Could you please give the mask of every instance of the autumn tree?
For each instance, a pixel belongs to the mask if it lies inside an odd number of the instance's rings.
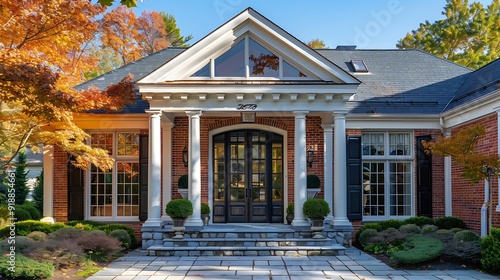
[[[327,48],[323,40],[316,38],[306,43],[307,46],[314,49]]]
[[[486,133],[485,127],[481,125],[476,125],[461,130],[450,137],[442,137],[433,142],[425,142],[424,147],[433,154],[443,156],[451,156],[452,162],[460,166],[462,171],[462,176],[475,184],[482,180],[487,180],[491,190],[491,178],[500,176],[500,160],[499,156],[495,154],[489,155],[481,154],[476,148],[480,140]],[[489,208],[489,228],[491,231],[492,206],[491,208],[492,196],[492,192],[490,189],[487,208]]]
[[[162,17],[160,13],[156,12],[151,12],[143,11],[141,15],[137,20],[137,28],[138,32],[137,41],[141,51],[141,55],[144,56],[152,54],[169,46],[171,44],[167,39],[167,32],[165,24]]]
[[[12,1],[2,0],[0,12],[0,42],[2,46],[0,50],[0,169],[4,169],[11,164],[12,160],[26,145],[31,144],[35,152],[38,144],[57,145],[67,152],[74,156],[76,166],[85,168],[91,162],[104,169],[110,168],[112,161],[105,150],[91,148],[84,143],[89,136],[73,123],[73,116],[78,113],[83,113],[93,109],[117,110],[133,99],[134,88],[130,77],[102,92],[94,88],[83,91],[77,91],[71,88],[83,80],[80,74],[93,67],[91,58],[87,52],[86,47],[93,37],[97,28],[95,17],[105,9],[98,5],[93,5],[87,0],[52,0]]]
[[[413,48],[420,49],[435,55],[471,68],[476,69],[498,58],[500,53],[500,2],[497,0],[492,0],[491,4],[485,7],[480,2],[474,2],[469,5],[469,0],[448,0],[442,13],[447,18],[433,22],[426,21],[420,24],[419,28],[410,32],[403,38],[399,40],[396,46],[399,48]]]
[[[129,8],[136,7],[137,5],[137,0],[120,0],[120,5],[123,5]],[[98,0],[98,3],[103,6],[112,6],[115,1],[116,0]],[[142,0],[141,1],[142,3]]]

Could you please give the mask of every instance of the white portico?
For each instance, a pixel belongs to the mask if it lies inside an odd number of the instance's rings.
[[[164,206],[170,199],[175,183],[171,176],[177,175],[166,159],[174,158],[174,143],[186,143],[188,151],[189,200],[194,204],[194,213],[185,225],[195,227],[201,226],[200,210],[203,197],[207,197],[208,204],[213,210],[213,222],[274,222],[283,221],[283,212],[293,194],[295,217],[291,226],[300,227],[309,226],[302,212],[302,205],[307,198],[306,179],[308,172],[307,151],[311,137],[308,133],[308,120],[320,119],[321,139],[323,162],[317,163],[323,172],[324,196],[334,213],[327,217],[335,227],[350,227],[346,207],[346,161],[345,104],[356,92],[359,81],[253,10],[247,9],[197,43],[142,79],[138,81],[139,91],[150,104],[149,157],[150,161],[149,196],[150,206],[146,226],[159,227],[167,217],[162,217]],[[242,120],[242,111],[254,113],[257,120]],[[175,133],[187,124],[187,137]],[[157,204],[163,191],[163,202],[160,208]],[[160,183],[159,175],[163,173],[163,184]],[[162,170],[157,169],[163,159]]]

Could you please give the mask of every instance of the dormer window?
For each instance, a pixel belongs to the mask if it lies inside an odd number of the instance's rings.
[[[200,69],[190,76],[193,78],[263,78],[286,79],[301,79],[309,77],[304,72],[299,70],[281,57],[248,36],[235,44],[228,50],[216,58],[209,61]]]

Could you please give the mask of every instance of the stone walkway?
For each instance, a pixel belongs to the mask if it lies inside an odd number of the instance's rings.
[[[462,280],[469,279],[498,279],[500,278],[473,270],[453,270],[447,271],[431,270],[427,271],[419,270],[395,270],[369,255],[355,248],[348,248],[343,256],[324,256],[318,257],[294,256],[228,256],[222,257],[212,256],[190,257],[165,257],[147,256],[145,251],[136,250],[114,261],[110,265],[89,278],[89,280],[165,280],[183,280],[206,279],[222,280],[226,279],[249,280],[285,280],[305,279],[309,280],[330,279],[342,279],[346,280],[355,279],[397,279],[418,280],[441,279],[445,280],[458,279]]]

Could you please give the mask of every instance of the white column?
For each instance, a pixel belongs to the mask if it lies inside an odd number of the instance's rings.
[[[294,207],[295,209],[294,218],[292,222],[292,226],[297,227],[309,227],[309,224],[303,213],[302,207],[307,198],[307,168],[306,135],[306,115],[310,112],[306,111],[294,111],[295,119],[294,151]]]
[[[43,147],[43,217],[41,221],[52,223],[56,222],[53,217],[53,189],[54,167],[54,147],[51,145],[47,145]]]
[[[328,204],[330,208],[330,212],[325,220],[325,224],[329,224],[333,221],[332,208],[333,210],[332,197],[332,185],[333,173],[332,175],[333,169],[333,129],[332,124],[323,124],[322,127],[324,131],[324,199]]]
[[[346,112],[334,112],[334,186],[334,212],[333,227],[336,229],[341,229],[352,228],[352,225],[347,218],[347,189],[346,170],[347,158],[346,147],[345,118]]]
[[[161,211],[162,211],[162,220],[171,222],[172,220],[165,212],[166,205],[172,198],[172,131],[173,123],[169,122],[162,122],[162,139],[163,155],[162,160],[163,188],[163,203]]]
[[[188,181],[188,197],[193,205],[193,215],[186,220],[185,227],[202,227],[203,223],[201,219],[201,159],[200,136],[200,117],[202,113],[201,111],[186,111],[186,113],[189,117],[189,128],[188,167],[189,180]]]
[[[150,114],[149,141],[149,148],[148,189],[148,218],[143,227],[161,227],[163,223],[161,219],[161,161],[161,111],[146,111]]]
[[[487,236],[488,232],[488,218],[489,190],[489,183],[487,179],[485,179],[484,182],[484,193],[485,195],[484,202],[481,208],[481,237]]]
[[[445,216],[451,216],[453,215],[452,208],[452,183],[451,170],[452,166],[451,161],[451,156],[446,156],[448,157],[444,157],[444,192],[445,198],[444,196],[445,202],[444,200],[445,206]],[[451,136],[451,130],[449,129],[444,131],[445,137],[448,138]]]

